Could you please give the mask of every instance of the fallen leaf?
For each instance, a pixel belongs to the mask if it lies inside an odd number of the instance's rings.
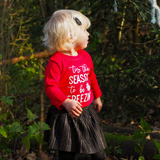
[[[45,152],[41,151],[40,152],[41,156],[41,160],[49,160],[49,158],[47,154]]]
[[[27,154],[29,153],[29,149],[28,151],[26,147],[22,145],[22,146],[19,152],[19,155],[22,157]]]
[[[149,134],[146,138],[147,140],[151,140],[151,138]]]
[[[36,154],[33,152],[31,152],[31,153],[24,156],[24,158],[26,158],[28,160],[36,160]]]
[[[118,158],[116,156],[112,155],[106,155],[107,159],[108,160],[118,160]]]
[[[23,158],[22,157],[18,157],[17,160],[23,160]]]

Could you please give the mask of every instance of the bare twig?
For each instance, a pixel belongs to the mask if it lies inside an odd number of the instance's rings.
[[[156,38],[152,40],[142,43],[132,43],[130,44],[137,45],[142,45],[154,42],[155,41],[160,39],[160,37]]]
[[[39,52],[35,53],[25,56],[15,57],[11,59],[7,60],[4,60],[3,63],[7,64],[5,63],[9,64],[7,63],[11,64],[14,64],[20,61],[24,60],[28,60],[32,58],[34,58],[34,57],[39,59],[40,58],[45,58],[50,56],[54,53],[52,52],[45,51],[43,52]],[[2,61],[0,61],[0,67],[2,65]]]

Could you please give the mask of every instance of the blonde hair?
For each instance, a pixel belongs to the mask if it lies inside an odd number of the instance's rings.
[[[77,11],[64,9],[65,10],[59,10],[53,13],[52,17],[50,19],[45,25],[43,29],[44,36],[42,39],[44,45],[48,47],[48,49],[52,51],[55,50],[66,50],[70,49],[73,45],[73,43],[77,38],[77,36],[81,29],[85,29],[89,28],[90,24],[91,24],[89,19],[81,13]],[[80,21],[78,22],[77,23],[77,18]]]

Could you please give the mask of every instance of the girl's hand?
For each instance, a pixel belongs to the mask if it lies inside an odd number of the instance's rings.
[[[93,102],[94,106],[94,107],[97,113],[99,113],[102,107],[102,103],[100,97],[95,99],[94,100],[94,104]]]
[[[63,103],[62,105],[64,106],[71,116],[75,117],[80,115],[82,112],[82,108],[81,107],[82,105],[77,101],[70,99],[66,99]]]

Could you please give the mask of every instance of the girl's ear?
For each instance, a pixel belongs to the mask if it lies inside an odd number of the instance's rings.
[[[71,33],[70,33],[68,37],[68,41],[71,43],[72,43],[76,40]]]

